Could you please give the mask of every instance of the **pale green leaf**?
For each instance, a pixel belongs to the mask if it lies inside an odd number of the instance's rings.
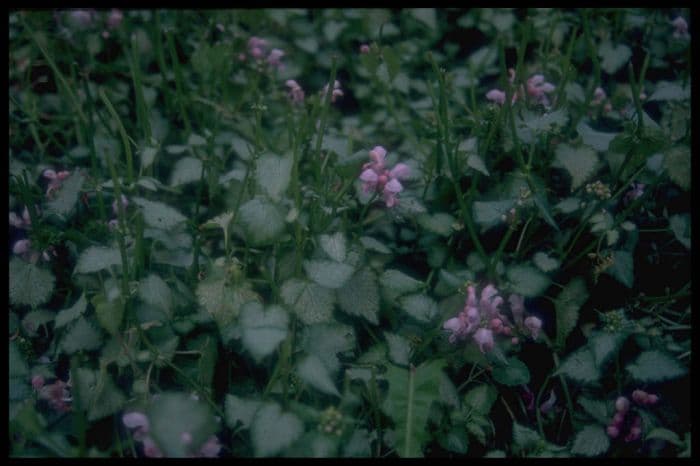
[[[364,237],[360,237],[360,241],[367,250],[371,250],[383,254],[391,254],[392,251],[383,243],[371,237],[367,236],[362,236]]]
[[[623,284],[629,288],[632,288],[634,281],[634,260],[633,256],[630,252],[622,250],[618,250],[612,252],[613,258],[613,263],[605,272],[611,275]]]
[[[302,338],[302,348],[309,354],[315,354],[323,363],[334,376],[341,367],[340,361],[336,355],[354,350],[356,343],[356,339],[354,330],[352,326],[335,323],[326,324],[322,323],[305,326]]]
[[[614,74],[624,65],[628,62],[632,55],[632,51],[627,45],[621,44],[613,44],[610,40],[606,40],[600,44],[598,51],[598,55],[601,59],[600,64],[601,68],[608,74]]]
[[[556,337],[556,344],[563,347],[570,332],[576,327],[578,320],[580,307],[587,301],[589,295],[584,278],[579,277],[574,277],[564,288],[557,297],[555,301],[556,319],[557,328]]]
[[[671,148],[666,152],[666,156],[664,160],[664,166],[672,181],[685,190],[689,190],[691,186],[691,160],[690,147],[681,145]]]
[[[530,373],[528,368],[520,359],[513,357],[507,359],[507,365],[498,365],[493,368],[492,377],[498,382],[504,385],[513,386],[528,384],[530,380]]]
[[[277,403],[266,403],[258,409],[253,419],[251,429],[251,437],[254,449],[255,456],[260,457],[275,456],[291,445],[298,438],[304,433],[304,426],[300,419],[294,414],[287,412],[283,413],[280,407]]]
[[[438,235],[448,237],[453,231],[453,224],[457,221],[452,215],[442,212],[432,214],[425,213],[423,214],[419,214],[416,218],[420,226],[430,232]]]
[[[254,415],[262,404],[262,402],[256,399],[248,399],[240,398],[232,394],[227,394],[225,398],[225,420],[228,427],[234,429],[240,423],[243,428],[249,428],[252,422]]]
[[[331,235],[326,234],[320,235],[319,240],[321,247],[328,256],[333,260],[337,262],[342,262],[345,260],[347,251],[347,245],[345,237],[342,232],[336,232],[335,234]]]
[[[196,452],[207,440],[219,430],[217,423],[207,404],[183,393],[162,393],[155,397],[147,409],[147,414],[150,426],[149,433],[153,438],[164,455],[168,457],[188,457],[192,451]],[[193,440],[188,444],[182,441],[183,433],[188,433]]]
[[[516,422],[513,422],[513,451],[523,453],[536,447],[543,441],[537,432]]]
[[[437,16],[435,8],[413,8],[408,10],[414,18],[430,28],[431,30],[435,30],[437,27]]]
[[[380,278],[380,282],[383,294],[386,296],[388,301],[392,301],[399,296],[419,290],[423,285],[423,283],[398,270],[392,269],[386,269]]]
[[[111,248],[96,246],[91,246],[82,252],[78,258],[74,273],[83,273],[81,274],[93,273],[110,267],[114,265],[120,266],[122,265],[120,252],[117,248]]]
[[[378,315],[379,309],[379,289],[377,283],[377,277],[371,269],[365,267],[354,274],[346,284],[337,290],[336,295],[340,309],[348,314],[362,317],[375,325],[379,323]]]
[[[577,433],[570,452],[576,455],[589,456],[587,457],[597,456],[607,451],[610,445],[609,437],[602,426],[594,424],[590,424],[585,426]]]
[[[573,191],[579,188],[594,172],[598,164],[598,157],[595,151],[587,146],[583,146],[576,148],[565,143],[556,146],[555,155],[555,161],[557,165],[562,167],[568,172],[572,179],[571,190]]]
[[[599,152],[607,152],[610,142],[620,133],[607,133],[594,130],[583,121],[581,121],[578,125],[576,129],[581,138],[583,143]]]
[[[669,101],[686,100],[690,99],[690,86],[682,87],[676,82],[660,81],[656,84],[656,88],[652,94],[648,99],[648,101]]]
[[[611,418],[608,411],[608,407],[605,401],[597,399],[591,399],[583,397],[579,397],[577,401],[587,413],[602,425],[609,425]]]
[[[588,345],[592,352],[593,353],[595,365],[602,370],[604,365],[610,358],[614,356],[619,349],[626,338],[627,334],[622,332],[612,333],[601,331],[595,333],[589,337]]]
[[[549,286],[551,282],[549,277],[530,265],[515,265],[508,268],[506,275],[511,284],[511,288],[512,292],[528,297],[536,297],[542,294]]]
[[[150,306],[156,307],[164,312],[169,317],[172,313],[173,302],[172,297],[172,293],[166,282],[161,279],[158,275],[152,273],[140,281],[138,293],[142,301]]]
[[[494,386],[485,383],[476,386],[466,393],[464,397],[464,404],[472,409],[476,412],[483,415],[488,415],[498,397],[498,392]]]
[[[639,355],[635,362],[628,365],[626,369],[635,380],[648,383],[657,382],[674,379],[683,376],[687,371],[685,367],[676,359],[666,353],[656,350],[646,351]]]
[[[503,222],[502,216],[507,215],[510,209],[515,205],[515,201],[511,199],[512,200],[490,201],[475,201],[472,205],[474,221],[485,228],[489,228]]]
[[[437,304],[429,297],[423,294],[413,294],[400,298],[399,302],[402,309],[412,317],[420,322],[425,323],[431,322],[438,314]]]
[[[102,337],[99,331],[83,317],[80,317],[66,333],[61,341],[61,346],[65,353],[72,354],[81,350],[89,351],[97,349],[102,345]]]
[[[280,295],[285,304],[290,307],[304,324],[309,325],[316,323],[331,321],[334,301],[334,294],[332,290],[323,287],[315,283],[304,280],[292,278],[283,284],[280,291]]]
[[[677,434],[671,430],[660,427],[657,427],[653,429],[646,435],[645,440],[648,441],[654,439],[665,440],[663,441],[669,442],[677,446],[683,446],[684,443],[682,442]]]
[[[533,255],[533,261],[540,270],[544,272],[550,272],[555,270],[560,267],[560,262],[556,259],[551,257],[543,252],[539,251]]]
[[[352,275],[354,271],[353,267],[345,263],[325,260],[310,260],[304,261],[303,266],[309,278],[318,284],[327,288],[336,289],[345,285]]]
[[[55,282],[55,277],[50,271],[27,262],[17,257],[13,257],[10,261],[9,266],[9,292],[10,302],[15,305],[27,305],[33,308],[38,306],[48,301],[53,293]]]
[[[197,158],[188,156],[182,158],[177,161],[170,175],[170,187],[177,187],[194,182],[198,182],[202,178],[203,174],[202,167],[203,169],[202,161]]]
[[[160,202],[147,200],[147,199],[136,197],[132,199],[135,204],[141,207],[146,225],[163,230],[172,230],[182,225],[188,219],[180,213],[180,212],[166,204]]]
[[[261,197],[257,197],[248,201],[240,207],[238,219],[236,220],[240,225],[243,231],[246,241],[252,246],[260,246],[273,244],[284,231],[285,227],[284,215],[276,205]]]
[[[95,314],[100,325],[110,334],[116,336],[119,332],[119,330],[124,313],[124,306],[120,297],[112,301],[108,301],[102,294],[97,294],[91,301],[95,309]]]
[[[467,158],[467,165],[472,168],[482,173],[487,176],[491,176],[481,156],[477,154],[469,154]]]
[[[564,375],[572,380],[586,384],[594,384],[600,379],[600,373],[595,363],[594,357],[592,352],[587,345],[572,353],[562,361],[556,373]]]
[[[87,307],[87,301],[84,292],[72,307],[59,311],[56,316],[55,321],[54,328],[58,329],[64,326],[73,321],[82,315],[85,311]]]
[[[287,313],[280,307],[275,305],[270,306],[266,309],[258,302],[250,302],[242,306],[240,317],[240,324],[242,332],[242,344],[258,362],[273,352],[282,341],[286,338],[289,320]]]
[[[687,249],[691,249],[691,222],[690,215],[686,213],[687,214],[679,214],[669,217],[669,226],[677,240]]]
[[[296,371],[299,377],[306,383],[324,393],[341,397],[332,379],[328,369],[319,358],[313,354],[308,354],[297,366]]]
[[[68,216],[74,208],[86,177],[77,170],[63,181],[60,190],[58,190],[54,199],[48,202],[46,207],[47,213],[54,214],[64,218]]]
[[[292,157],[280,157],[269,153],[261,156],[257,161],[256,178],[258,183],[265,193],[275,200],[280,199],[289,186],[291,178],[292,162]]]
[[[409,341],[405,338],[399,335],[387,332],[383,332],[388,345],[388,355],[390,360],[396,364],[402,366],[408,366],[411,353],[411,349]]]

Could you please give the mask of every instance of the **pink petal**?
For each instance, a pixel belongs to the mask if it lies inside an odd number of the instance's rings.
[[[375,162],[379,164],[383,165],[387,151],[381,146],[375,146],[369,153],[371,159]]]
[[[501,105],[505,102],[506,95],[505,92],[501,91],[497,89],[492,89],[486,94],[486,98],[491,101],[497,103]]]
[[[407,165],[402,163],[398,163],[389,173],[390,177],[400,179],[407,179],[410,175],[410,169]]]
[[[401,184],[397,179],[393,178],[385,185],[384,190],[385,192],[389,192],[393,194],[401,192],[403,190],[403,186]]]
[[[360,176],[360,180],[361,180],[367,183],[376,183],[378,179],[378,175],[377,174],[374,170],[370,169],[365,169]]]
[[[149,422],[147,417],[143,413],[137,412],[131,412],[123,415],[122,420],[125,426],[130,429],[137,428],[142,428],[147,431],[149,427]]]

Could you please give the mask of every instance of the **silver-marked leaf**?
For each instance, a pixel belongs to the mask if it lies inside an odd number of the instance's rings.
[[[305,382],[311,386],[324,393],[341,397],[332,379],[328,369],[319,358],[313,354],[308,354],[298,365],[296,371],[299,377]]]
[[[61,187],[56,193],[56,197],[48,203],[46,207],[47,213],[52,213],[64,218],[68,216],[74,208],[86,177],[77,170],[63,181]]]
[[[579,310],[583,304],[587,301],[589,294],[584,279],[580,277],[574,277],[564,288],[557,297],[555,304],[557,328],[556,337],[556,343],[559,347],[564,345],[569,334],[576,326],[579,315]]]
[[[427,323],[432,321],[437,316],[438,312],[437,304],[429,297],[423,294],[413,294],[400,298],[399,302],[402,309],[415,319],[423,323]]]
[[[337,290],[336,295],[340,309],[348,314],[362,317],[368,321],[376,325],[379,323],[378,315],[379,309],[379,290],[375,273],[370,269],[366,267],[357,272],[348,280],[346,284]]]
[[[335,297],[333,291],[310,281],[291,278],[282,285],[280,295],[285,304],[290,307],[304,324],[309,325],[329,321],[332,317],[333,306]]]
[[[149,226],[164,230],[172,230],[184,223],[188,219],[178,211],[168,205],[161,202],[147,200],[147,199],[136,197],[132,199],[136,205],[140,206],[142,210],[145,223]]]
[[[555,161],[557,165],[563,168],[568,172],[572,179],[571,191],[574,191],[584,183],[594,172],[598,164],[598,157],[595,151],[587,146],[583,146],[576,148],[565,143],[556,146],[555,155]]]
[[[79,257],[73,273],[84,273],[82,274],[93,273],[108,268],[114,265],[121,266],[122,264],[120,251],[116,248],[111,248],[96,246],[91,246],[81,253]]]
[[[597,456],[607,451],[610,445],[609,437],[602,426],[594,424],[590,424],[583,427],[583,429],[577,433],[571,449],[571,453],[588,457]]]
[[[177,187],[194,182],[198,182],[203,176],[203,168],[202,161],[197,158],[188,156],[182,158],[177,161],[170,175],[170,187]]]
[[[347,264],[333,261],[323,260],[309,260],[304,262],[303,266],[309,278],[318,284],[324,287],[334,289],[342,287],[350,278],[354,272],[354,268]]]
[[[262,404],[262,402],[256,399],[248,399],[240,398],[232,394],[227,394],[225,398],[225,420],[228,427],[232,429],[236,427],[240,423],[243,428],[249,428],[255,414]]]
[[[266,309],[258,302],[250,302],[243,305],[240,315],[240,325],[242,333],[242,344],[249,351],[256,361],[260,361],[266,356],[272,353],[282,341],[286,338],[289,320],[287,313],[281,307],[274,305],[270,306]]]
[[[321,247],[328,256],[333,260],[337,262],[342,262],[345,260],[347,251],[347,245],[345,237],[342,232],[337,232],[332,235],[323,234],[325,235],[320,235],[319,240]]]
[[[542,294],[549,286],[551,282],[549,277],[530,265],[515,265],[508,268],[506,275],[511,284],[511,288],[513,292],[527,297],[536,297]]]
[[[641,382],[658,382],[673,379],[683,376],[687,371],[685,367],[676,359],[666,353],[656,350],[646,351],[639,355],[635,362],[627,366],[627,370],[634,379]]]
[[[248,201],[240,207],[237,221],[240,225],[243,231],[245,239],[251,246],[262,246],[274,243],[284,231],[285,227],[284,215],[276,205],[261,197],[257,197]]]
[[[292,161],[292,157],[280,157],[269,153],[263,155],[258,159],[256,175],[257,181],[260,186],[271,198],[276,200],[280,199],[288,187],[291,179]]]
[[[600,66],[607,74],[615,74],[621,67],[627,63],[632,55],[632,51],[627,45],[621,44],[613,44],[610,40],[606,40],[600,44],[598,51],[598,55],[601,59]]]
[[[402,336],[387,332],[384,332],[385,338],[388,344],[388,355],[390,360],[396,364],[402,366],[408,366],[411,352],[410,342]]]
[[[251,428],[251,437],[254,449],[255,455],[259,457],[274,456],[280,453],[301,436],[304,431],[304,426],[301,420],[294,414],[282,411],[280,406],[276,403],[266,403],[260,407],[254,416]]]
[[[9,292],[10,302],[16,305],[27,305],[34,308],[48,301],[53,293],[55,282],[55,276],[48,270],[27,262],[17,257],[13,257],[10,261],[9,266]]]

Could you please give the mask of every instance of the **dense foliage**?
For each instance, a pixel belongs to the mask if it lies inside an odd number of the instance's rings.
[[[16,11],[9,14],[9,439],[11,456],[318,456],[343,457],[488,456],[688,456],[690,452],[690,55],[689,12],[675,9],[521,10],[352,9],[149,11],[90,10]]]

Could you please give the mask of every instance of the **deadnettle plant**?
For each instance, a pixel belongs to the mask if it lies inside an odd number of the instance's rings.
[[[399,180],[408,178],[410,175],[410,168],[406,165],[402,163],[397,164],[390,170],[385,167],[386,150],[381,146],[376,146],[368,153],[372,161],[363,165],[363,170],[359,177],[363,184],[363,190],[365,193],[373,191],[377,194],[382,194],[386,206],[391,208],[398,203],[397,195],[404,189]]]

